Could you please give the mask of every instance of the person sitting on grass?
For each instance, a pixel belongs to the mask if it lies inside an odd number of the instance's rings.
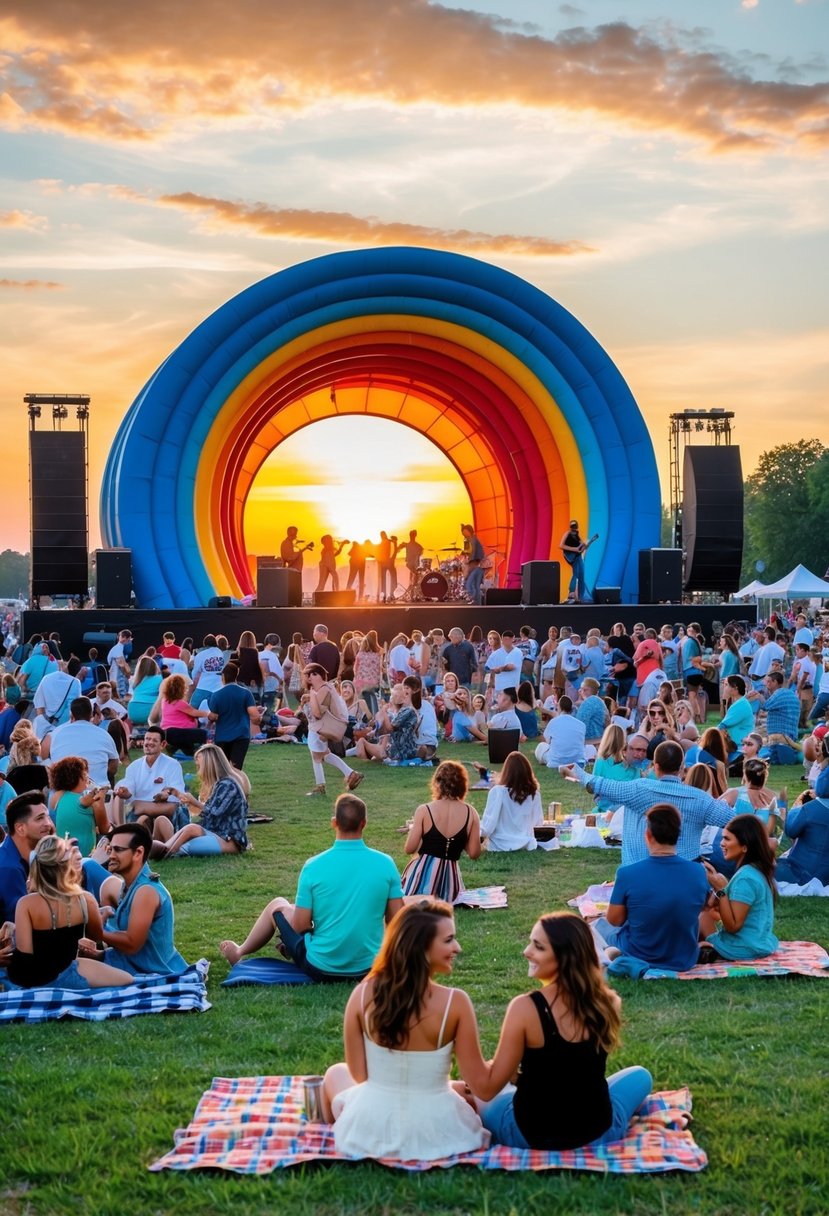
[[[97,834],[104,835],[110,827],[104,795],[110,791],[90,785],[88,765],[83,757],[67,757],[54,763],[49,771],[49,778],[52,791],[49,804],[57,835],[62,837],[68,835],[77,839],[82,856],[89,856],[95,847]]]
[[[543,824],[543,813],[538,782],[527,757],[517,750],[508,755],[498,777],[488,793],[486,805],[481,823],[481,837],[485,838],[487,850],[491,852],[531,851],[538,848],[534,828]]]
[[[527,679],[520,682],[517,691],[517,702],[515,706],[515,712],[520,722],[522,738],[526,740],[533,740],[538,738],[540,733],[538,713],[535,692],[532,682]]]
[[[170,894],[147,864],[152,844],[150,833],[142,823],[114,826],[109,833],[109,871],[116,881],[107,880],[101,892],[101,903],[114,907],[99,938],[81,938],[78,956],[98,959],[136,975],[153,974],[181,974],[188,965],[174,945],[174,912]],[[98,940],[104,944],[99,950]]]
[[[169,750],[192,756],[195,749],[207,740],[207,731],[199,724],[208,717],[207,707],[198,708],[187,701],[185,679],[180,675],[173,675],[166,678],[160,686],[159,696],[149,715],[149,723],[159,724],[166,733],[166,741]]]
[[[216,744],[205,744],[195,754],[196,770],[200,780],[200,798],[183,789],[171,789],[168,794],[188,811],[200,815],[201,823],[188,823],[169,837],[164,845],[156,849],[156,855],[161,857],[182,856],[214,856],[227,853],[244,853],[248,848],[247,826],[249,782],[241,770],[234,767],[221,749]]]
[[[472,707],[472,699],[468,690],[463,687],[458,687],[454,694],[455,711],[451,719],[451,736],[447,733],[447,741],[455,743],[474,742],[485,742],[487,737],[487,725],[480,726],[476,721],[475,712]]]
[[[477,1101],[484,1127],[490,1131],[494,1142],[522,1149],[564,1150],[618,1141],[625,1135],[629,1122],[652,1088],[652,1077],[646,1069],[635,1065],[606,1077],[607,1054],[619,1044],[621,998],[605,983],[590,928],[580,917],[568,912],[544,913],[534,925],[523,953],[529,963],[529,976],[543,985],[540,990],[514,998],[506,1011],[495,1056],[479,1078],[471,1068],[463,1072]]]
[[[586,743],[595,747],[600,741],[609,719],[607,708],[604,702],[598,695],[600,686],[598,680],[588,676],[581,682],[575,716],[577,720],[584,724]]]
[[[79,944],[88,932],[97,941],[104,931],[96,899],[80,885],[81,868],[76,851],[68,840],[50,834],[39,841],[30,864],[28,885],[29,893],[18,901],[15,913],[15,946],[8,968],[10,982],[25,988],[50,987],[80,991],[105,987],[129,986],[133,978],[128,971],[78,955]]]
[[[352,992],[345,1010],[343,1029],[346,1062],[333,1065],[325,1072],[323,1116],[334,1123],[334,1142],[338,1152],[353,1157],[388,1157],[406,1160],[433,1160],[486,1147],[489,1139],[476,1112],[448,1079],[454,1053],[463,1074],[482,1071],[476,1016],[471,1002],[465,992],[434,983],[433,976],[449,976],[459,951],[451,906],[438,900],[424,899],[402,909],[389,924],[379,953],[367,978]]]
[[[668,802],[654,805],[646,814],[645,838],[649,858],[618,868],[606,916],[598,919],[592,927],[605,944],[617,954],[629,955],[656,968],[677,971],[689,970],[697,962],[699,917],[709,895],[708,879],[700,863],[679,857],[676,850],[681,821],[679,811]]]
[[[221,952],[232,965],[263,948],[277,933],[280,953],[316,982],[360,981],[369,971],[382,942],[384,920],[387,924],[402,906],[400,875],[390,856],[367,847],[363,839],[366,822],[366,805],[358,796],[346,793],[338,797],[331,822],[336,838],[331,848],[305,862],[299,877],[295,904],[279,896],[266,905],[241,945],[229,939],[220,943]]]
[[[573,714],[573,702],[569,696],[563,695],[558,700],[558,711],[547,724],[543,733],[545,741],[537,746],[535,754],[538,761],[551,768],[572,764],[583,765],[588,757],[585,748],[585,728],[583,723],[577,720]]]
[[[434,772],[431,783],[432,801],[417,807],[404,847],[406,854],[418,854],[405,869],[402,879],[403,895],[409,897],[429,895],[452,903],[464,888],[458,864],[463,851],[474,861],[481,853],[480,822],[477,812],[466,800],[468,792],[468,776],[465,767],[457,761],[443,761]]]
[[[751,959],[765,956],[774,952],[780,944],[773,931],[776,890],[774,881],[775,863],[774,853],[765,826],[754,814],[744,814],[733,817],[724,829],[720,846],[725,861],[736,862],[736,873],[729,880],[707,861],[702,861],[713,893],[708,908],[700,915],[700,931],[710,949],[701,951],[700,961]]]
[[[775,874],[777,881],[804,885],[816,878],[821,885],[829,885],[829,797],[813,797],[809,791],[805,791],[791,806],[785,821],[785,834],[795,842],[787,853],[778,860]]]

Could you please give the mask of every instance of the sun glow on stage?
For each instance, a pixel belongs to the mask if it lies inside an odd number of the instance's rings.
[[[461,545],[460,523],[472,520],[471,503],[460,475],[444,454],[419,432],[394,421],[362,415],[333,417],[316,422],[288,437],[269,455],[252,484],[245,511],[245,535],[248,553],[276,553],[288,527],[295,524],[303,541],[315,541],[317,552],[321,536],[328,532],[338,540],[377,540],[381,529],[403,541],[414,527],[428,557],[451,545]],[[306,565],[316,566],[316,556],[306,554]]]

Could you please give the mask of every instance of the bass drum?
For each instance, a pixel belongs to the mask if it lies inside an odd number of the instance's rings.
[[[445,576],[437,571],[430,571],[422,577],[419,587],[420,594],[424,600],[434,602],[442,602],[446,600],[449,589],[449,583]]]

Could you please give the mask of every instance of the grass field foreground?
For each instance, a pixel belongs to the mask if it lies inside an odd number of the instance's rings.
[[[0,1032],[0,1211],[5,1216],[122,1215],[126,1213],[279,1214],[489,1213],[696,1214],[723,1216],[824,1213],[829,1207],[829,1165],[826,1152],[826,1101],[829,980],[753,979],[703,983],[613,981],[624,1000],[625,1038],[610,1067],[640,1063],[652,1070],[657,1088],[691,1087],[694,1099],[694,1135],[710,1156],[709,1169],[698,1175],[611,1177],[571,1173],[497,1174],[459,1168],[412,1175],[371,1164],[303,1168],[256,1178],[202,1172],[149,1174],[146,1166],[172,1146],[174,1129],[185,1126],[213,1076],[319,1072],[342,1055],[341,1021],[347,986],[221,989],[228,967],[217,948],[222,937],[241,939],[265,902],[278,893],[293,898],[300,864],[332,841],[329,819],[339,778],[331,769],[328,800],[304,797],[312,782],[308,749],[298,746],[252,747],[246,767],[253,783],[252,809],[276,816],[274,823],[250,828],[255,850],[243,857],[169,860],[158,867],[175,900],[178,946],[188,959],[210,958],[209,996],[214,1006],[207,1014],[140,1017],[118,1022],[4,1026]],[[493,1051],[506,1003],[529,986],[521,953],[533,921],[544,910],[559,908],[589,884],[613,878],[618,851],[569,850],[512,855],[484,855],[477,863],[461,862],[467,885],[505,882],[510,908],[486,912],[458,909],[456,926],[463,949],[452,981],[470,993],[478,1012],[485,1052]],[[359,790],[370,808],[366,841],[403,862],[401,824],[428,795],[429,769],[373,766]],[[778,905],[776,932],[783,939],[812,939],[829,946],[829,900],[784,898]],[[568,811],[589,806],[589,796],[554,773],[541,770],[542,800],[559,799]],[[464,746],[441,748],[441,754],[471,760],[479,751]],[[791,770],[772,770],[771,786],[792,785]],[[482,811],[486,794],[474,791],[470,799]]]

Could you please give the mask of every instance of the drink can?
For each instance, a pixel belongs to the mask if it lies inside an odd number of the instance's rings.
[[[303,1079],[304,1110],[306,1120],[311,1123],[319,1123],[324,1122],[322,1110],[322,1100],[323,1080],[322,1076],[308,1076]]]
[[[560,821],[562,814],[562,806],[561,802],[556,801],[552,801],[548,804],[547,813],[548,821],[556,822]]]

